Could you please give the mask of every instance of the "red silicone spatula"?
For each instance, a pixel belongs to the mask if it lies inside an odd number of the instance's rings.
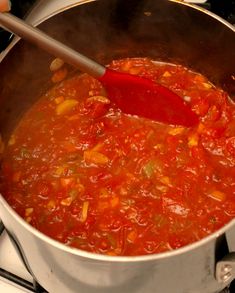
[[[197,124],[198,120],[196,114],[192,112],[189,106],[177,95],[165,87],[155,83],[147,79],[126,73],[122,73],[108,69],[50,37],[41,31],[9,13],[0,13],[0,25],[15,34],[33,43],[52,54],[63,59],[66,62],[93,76],[103,84],[107,92],[109,99],[115,102],[122,111],[128,114],[132,114],[171,124],[181,125],[189,127]]]
[[[123,112],[130,114],[142,116],[154,120],[171,124],[181,125],[189,127],[196,125],[198,122],[198,118],[188,105],[177,95],[167,88],[148,79],[126,73],[122,73],[105,68],[105,74],[97,78],[102,82],[108,93],[109,97],[111,97]]]

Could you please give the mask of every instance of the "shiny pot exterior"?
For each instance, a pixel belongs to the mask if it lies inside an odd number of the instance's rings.
[[[211,81],[227,90],[231,97],[235,96],[235,85],[232,78],[235,68],[235,31],[230,25],[200,9],[174,1],[158,0],[133,0],[129,1],[117,0],[101,0],[97,1],[79,1],[83,3],[52,17],[41,24],[40,28],[81,52],[104,64],[115,58],[146,56],[155,59],[183,64],[206,75]],[[161,254],[133,257],[117,257],[98,255],[67,247],[38,232],[19,217],[0,195],[0,216],[12,241],[20,253],[28,269],[40,284],[51,293],[67,293],[74,292],[91,293],[95,292],[110,293],[150,293],[154,292],[165,293],[205,293],[220,292],[233,278],[233,272],[223,278],[219,272],[216,276],[216,264],[220,264],[220,260],[226,256],[232,259],[235,248],[235,219],[217,232],[202,240],[177,250]],[[3,140],[7,140],[10,133],[22,115],[50,85],[49,64],[53,57],[20,40],[8,53],[0,65],[0,130]]]
[[[67,247],[48,238],[36,231],[14,213],[4,201],[0,198],[0,213],[9,234],[13,242],[21,252],[21,256],[26,264],[28,269],[38,282],[51,293],[70,293],[75,292],[80,293],[153,293],[207,293],[218,292],[227,285],[225,284],[219,284],[215,278],[215,262],[228,253],[225,232],[229,231],[235,235],[235,223],[231,223],[217,234],[187,247],[172,252],[149,256],[135,257],[109,257],[85,252]]]

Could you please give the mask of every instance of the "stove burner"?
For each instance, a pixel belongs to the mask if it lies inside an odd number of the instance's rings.
[[[211,0],[207,2],[209,2],[211,7],[210,6],[210,10],[214,12],[216,14],[229,21],[230,23],[235,24],[235,0],[222,0],[224,1],[218,0]]]
[[[35,291],[32,292],[41,293],[49,293],[44,289],[42,289],[44,288],[40,286],[40,284],[35,281],[33,282],[34,288]]]
[[[0,269],[0,277],[1,277],[15,284],[32,292],[39,293],[49,293],[44,289],[34,280],[33,283],[30,282],[12,273],[1,268]],[[5,229],[4,226],[2,222],[0,222],[0,237]]]
[[[10,272],[7,271],[1,268],[0,269],[0,275],[1,277],[6,279],[11,282],[16,284],[19,285],[19,286],[29,290],[29,291],[36,292],[46,292],[44,291],[36,291],[34,287],[34,284],[15,275]]]

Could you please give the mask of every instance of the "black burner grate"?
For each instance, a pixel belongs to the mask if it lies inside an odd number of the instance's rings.
[[[0,275],[1,277],[6,279],[11,282],[30,291],[35,292],[42,292],[40,291],[35,291],[34,284],[28,281],[23,279],[16,275],[12,274],[12,273],[1,268],[0,269]]]
[[[19,286],[32,292],[39,293],[49,293],[44,289],[35,281],[32,283],[12,273],[1,268],[0,269],[0,277],[1,277]],[[4,226],[2,222],[0,222],[0,236],[1,236],[4,230]]]
[[[206,2],[209,2],[210,4],[210,10],[217,14],[223,18],[229,21],[230,23],[235,24],[235,0],[210,0]]]

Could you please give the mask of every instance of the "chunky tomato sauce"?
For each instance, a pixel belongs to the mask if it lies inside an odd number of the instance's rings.
[[[215,87],[203,76],[181,66],[161,63],[154,63],[145,57],[112,61],[111,68],[147,77],[168,87],[182,97],[199,117],[199,125],[191,129],[163,124],[142,118],[125,115],[110,102],[99,82],[85,74],[59,82],[65,75],[65,69],[61,69],[54,74],[53,79],[57,84],[40,99],[25,115],[11,136],[2,156],[1,191],[11,206],[29,223],[45,234],[70,246],[93,252],[110,255],[140,255],[157,253],[178,248],[196,241],[215,231],[235,217],[235,105],[228,99],[228,95],[220,89]]]

